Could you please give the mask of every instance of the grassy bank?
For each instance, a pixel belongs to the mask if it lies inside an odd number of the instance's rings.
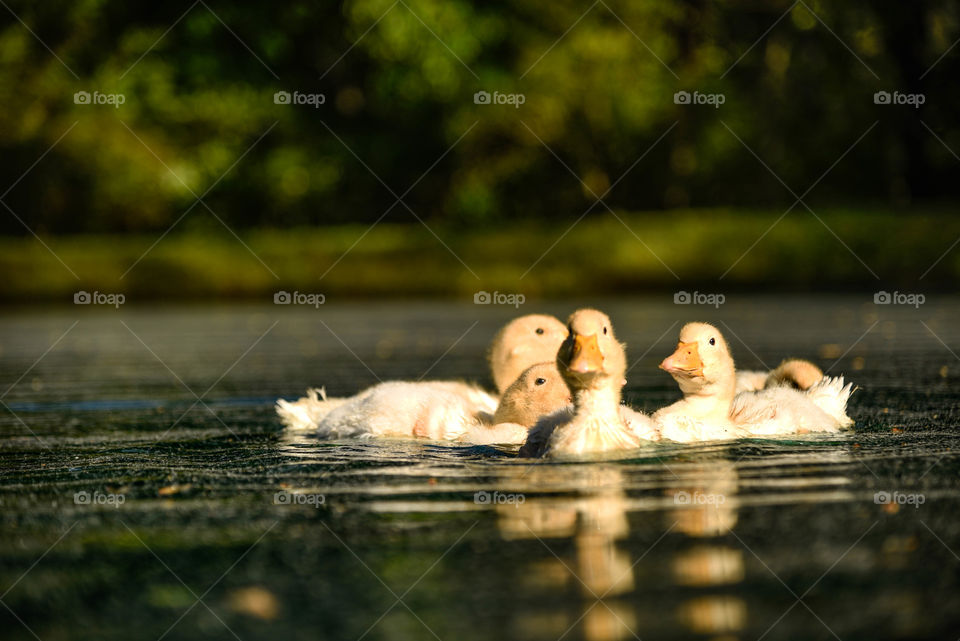
[[[712,291],[747,289],[785,291],[898,288],[913,291],[954,288],[960,276],[960,246],[949,252],[921,281],[921,277],[960,235],[960,219],[945,212],[898,214],[843,210],[817,212],[824,224],[807,211],[794,210],[769,230],[782,212],[691,211],[619,214],[629,229],[610,214],[592,214],[568,231],[573,222],[512,224],[503,228],[465,231],[431,226],[442,242],[421,224],[358,225],[280,230],[251,230],[240,234],[252,252],[222,228],[212,235],[170,233],[140,259],[160,235],[43,237],[69,270],[34,238],[0,238],[0,298],[9,301],[70,301],[77,289],[126,294],[128,302],[161,298],[267,298],[280,289],[318,292],[337,297],[400,296],[469,296],[480,289],[524,293],[528,298],[708,287]]]

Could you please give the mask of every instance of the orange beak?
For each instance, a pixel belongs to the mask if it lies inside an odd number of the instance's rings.
[[[671,374],[683,374],[693,376],[703,376],[703,363],[698,350],[698,344],[695,342],[686,343],[680,342],[675,352],[661,363],[659,367]]]
[[[570,360],[567,365],[567,369],[573,372],[582,373],[589,373],[598,371],[602,368],[604,359],[598,343],[597,334],[588,336],[576,335],[573,339],[573,345],[570,354]]]

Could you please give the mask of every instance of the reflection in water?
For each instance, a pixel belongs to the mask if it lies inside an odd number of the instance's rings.
[[[766,630],[783,612],[770,612],[766,599],[747,601],[751,593],[744,584],[748,549],[732,532],[743,527],[741,507],[775,503],[850,500],[848,468],[853,465],[848,448],[796,444],[775,462],[780,475],[770,476],[771,458],[746,457],[722,443],[687,450],[667,467],[659,458],[643,462],[603,462],[518,464],[507,455],[497,465],[489,465],[492,450],[465,448],[414,441],[323,443],[299,434],[283,434],[277,446],[298,480],[284,487],[288,492],[359,493],[372,498],[363,504],[372,511],[407,513],[494,510],[501,538],[518,543],[508,552],[516,593],[524,598],[509,614],[510,638],[583,638],[599,641],[654,637],[666,629],[673,636],[704,636],[714,639],[745,639],[757,630]],[[358,460],[374,466],[358,473],[390,482],[356,485],[343,481],[358,471]],[[333,486],[329,485],[331,466],[347,466]],[[431,494],[438,481],[448,483],[451,494]],[[488,480],[469,478],[465,471],[481,470]],[[465,466],[450,465],[451,452],[460,457]],[[783,445],[771,444],[762,446],[778,452]],[[472,500],[464,500],[463,492],[476,493]],[[492,488],[488,476],[497,478]]]
[[[637,625],[634,612],[627,604],[607,598],[628,593],[634,590],[633,563],[627,551],[618,549],[615,542],[626,537],[629,532],[626,500],[622,472],[613,465],[587,465],[569,466],[537,465],[518,472],[514,481],[534,487],[577,487],[577,494],[558,497],[528,496],[523,504],[498,506],[498,526],[505,539],[540,539],[556,558],[555,562],[544,564],[531,564],[529,571],[540,577],[540,582],[555,588],[557,575],[575,578],[587,603],[583,611],[569,620],[553,621],[549,629],[559,628],[558,634],[582,624],[584,636],[592,640],[610,640],[632,638]],[[547,539],[573,539],[575,560],[572,566],[552,549]]]
[[[623,469],[615,464],[594,464],[578,465],[541,465],[519,468],[513,478],[503,479],[508,485],[536,488],[571,489],[559,497],[527,494],[524,503],[497,505],[498,527],[504,539],[539,539],[554,557],[530,562],[526,570],[532,582],[557,592],[574,580],[582,597],[582,609],[564,616],[536,617],[540,633],[551,631],[562,635],[580,625],[583,637],[592,641],[611,641],[639,636],[637,611],[627,599],[640,579],[634,573],[645,553],[657,554],[655,542],[635,556],[617,544],[629,536],[628,513],[630,506]],[[695,546],[676,551],[670,565],[677,586],[727,588],[744,580],[743,550],[711,541],[727,534],[737,524],[736,497],[739,480],[733,462],[717,461],[684,469],[684,478],[696,479],[696,485],[679,485],[666,493],[671,505],[663,537],[680,534],[696,540]],[[721,593],[714,595],[700,595],[680,603],[675,614],[681,623],[697,634],[731,634],[744,629],[748,611],[743,599]],[[554,549],[551,539],[572,539],[573,559],[568,559]],[[517,632],[525,632],[533,622],[528,619],[517,624]]]
[[[744,552],[710,540],[724,537],[737,525],[737,510],[738,474],[733,463],[721,460],[697,465],[683,471],[698,480],[696,485],[686,485],[676,489],[671,497],[676,507],[667,517],[675,522],[677,530],[697,540],[697,544],[678,552],[672,561],[672,570],[676,584],[694,587],[712,587],[729,586],[744,581]],[[688,599],[678,607],[677,616],[680,622],[698,634],[734,633],[743,630],[746,624],[747,608],[744,600],[734,595],[715,594]]]
[[[740,631],[744,628],[747,617],[747,609],[745,601],[738,597],[727,595],[713,595],[704,597],[691,599],[681,604],[679,608],[679,618],[682,623],[698,634],[734,633]]]

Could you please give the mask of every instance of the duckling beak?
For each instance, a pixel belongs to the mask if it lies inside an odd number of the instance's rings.
[[[680,342],[675,352],[661,363],[659,367],[672,375],[678,374],[698,377],[702,377],[704,364],[699,354],[698,345],[695,341],[687,343]]]
[[[574,342],[570,354],[570,360],[567,365],[567,369],[573,372],[580,373],[589,373],[596,372],[602,369],[604,358],[599,346],[597,334],[588,336],[576,335],[573,339]]]

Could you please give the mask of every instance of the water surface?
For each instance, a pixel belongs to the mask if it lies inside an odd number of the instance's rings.
[[[677,398],[675,384],[655,365],[673,349],[681,321],[708,320],[724,329],[740,367],[775,366],[784,355],[806,357],[860,385],[849,410],[858,426],[854,434],[694,445],[655,445],[622,460],[533,464],[516,458],[514,449],[403,441],[323,441],[281,431],[271,403],[320,384],[340,396],[381,380],[464,377],[487,383],[485,345],[514,309],[443,303],[334,304],[319,309],[244,305],[9,310],[0,321],[0,619],[5,639],[487,639],[956,639],[960,632],[960,460],[957,455],[960,301],[932,300],[920,309],[872,305],[872,297],[783,299],[730,297],[722,308],[675,305],[664,299],[592,301],[610,313],[632,363],[625,397],[649,411]],[[575,304],[521,308],[567,315]]]

